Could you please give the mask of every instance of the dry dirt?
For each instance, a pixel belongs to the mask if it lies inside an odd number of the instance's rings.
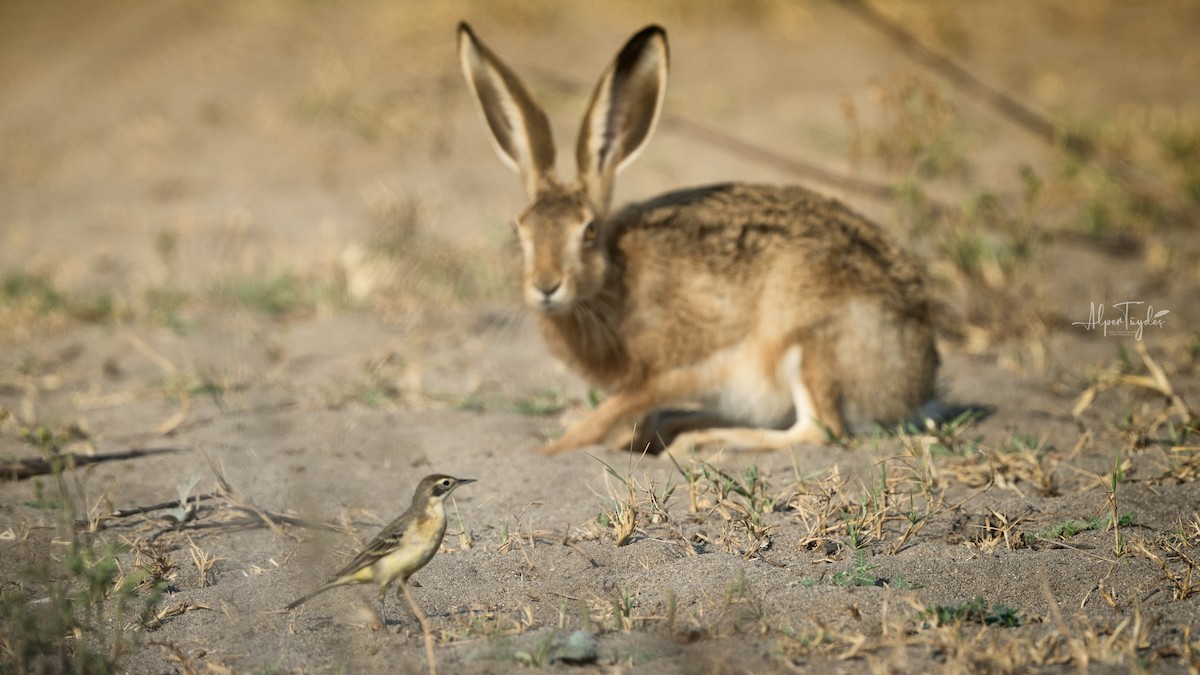
[[[342,565],[353,550],[405,507],[418,480],[432,471],[479,479],[456,492],[450,535],[413,592],[431,622],[442,672],[501,672],[523,667],[644,672],[1069,670],[1195,672],[1200,665],[1200,467],[1192,412],[1200,401],[1200,247],[1194,234],[1200,185],[1158,173],[1156,138],[1200,139],[1200,13],[1192,3],[1054,2],[877,4],[935,51],[1097,143],[1100,168],[1052,146],[960,90],[839,3],[324,2],[8,2],[0,11],[0,461],[64,451],[86,454],[166,447],[175,451],[0,484],[0,590],[7,598],[0,671],[19,669],[21,647],[35,641],[11,611],[14,598],[35,613],[54,603],[70,541],[119,545],[121,573],[144,573],[157,549],[164,591],[142,636],[129,612],[109,612],[80,632],[98,654],[138,637],[114,662],[124,672],[419,672],[426,668],[421,630],[403,602],[389,594],[385,628],[370,627],[371,589],[337,589],[289,613],[281,607]],[[531,452],[588,406],[589,388],[547,356],[515,292],[518,261],[507,221],[521,206],[519,182],[494,156],[457,71],[453,27],[463,18],[530,80],[568,140],[592,82],[624,38],[649,21],[669,29],[673,63],[664,121],[646,152],[618,181],[617,201],[714,181],[807,182],[868,214],[927,261],[953,324],[941,344],[944,399],[995,408],[987,419],[925,435],[886,435],[779,454],[719,454],[703,465],[595,448],[548,459]],[[1003,244],[1013,218],[1034,233],[1028,258],[960,267],[939,229]],[[842,183],[812,182],[777,158],[807,161],[836,175],[917,187],[959,216],[934,216],[907,199],[883,200]],[[1171,312],[1138,339],[1084,330],[1090,306],[1132,301]],[[197,476],[192,495],[218,492],[220,475],[232,490],[200,503],[193,520],[173,528],[155,512],[104,520],[103,513],[177,499],[177,485]],[[979,598],[1021,616],[1017,628],[972,619],[940,627],[931,611]],[[557,639],[578,629],[597,637],[598,653],[588,665],[553,664]],[[616,503],[638,516],[630,542],[614,546]],[[266,526],[256,509],[338,526],[335,532],[287,522]],[[42,635],[50,654],[77,652],[79,635]],[[985,193],[1004,205],[999,221],[969,217]],[[1041,177],[1044,188],[1025,209],[1022,165]],[[1200,163],[1200,147],[1180,142],[1184,162]],[[1057,527],[1072,519],[1096,526],[1073,535]],[[61,525],[63,511],[85,522],[75,534]]]

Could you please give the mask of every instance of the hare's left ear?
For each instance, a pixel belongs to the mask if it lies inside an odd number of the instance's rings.
[[[668,71],[668,50],[665,30],[658,26],[652,25],[641,30],[628,41],[601,77],[584,116],[576,147],[578,174],[584,184],[593,210],[599,215],[608,211],[615,175],[636,157],[649,138],[658,120],[661,111]]]
[[[523,81],[494,53],[481,42],[464,21],[458,28],[459,57],[463,72],[490,132],[494,147],[501,159],[520,173],[529,200],[533,201],[543,187],[554,179],[555,148],[547,115]]]

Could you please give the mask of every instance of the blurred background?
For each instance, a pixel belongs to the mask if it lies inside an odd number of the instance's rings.
[[[82,530],[51,527],[76,515],[95,527],[105,509],[161,503],[223,474],[258,505],[375,531],[429,470],[486,479],[457,495],[455,555],[440,555],[419,595],[458,648],[454,671],[495,672],[518,662],[510,655],[474,662],[475,638],[525,633],[526,665],[541,657],[553,627],[614,625],[651,645],[678,635],[678,669],[767,670],[824,653],[832,671],[849,661],[900,671],[1043,668],[1050,664],[1180,664],[1194,654],[1199,449],[1200,350],[1200,4],[1191,0],[553,0],[0,0],[0,460],[46,460],[168,446],[167,453],[4,484],[0,499],[0,627],[0,659],[22,645],[87,655],[68,635],[93,637],[116,658],[142,632],[123,621],[95,621],[103,633],[15,620],[38,600],[48,615],[97,617],[92,603],[41,590]],[[727,458],[746,467],[748,518],[690,504],[704,517],[651,546],[610,547],[605,536],[623,502],[659,518],[657,486],[726,485],[726,473],[622,454],[567,453],[551,462],[532,452],[593,406],[599,394],[552,362],[519,300],[519,254],[509,222],[524,205],[519,179],[496,158],[459,70],[454,29],[462,20],[524,77],[549,112],[561,148],[570,149],[591,87],[626,38],[651,21],[667,27],[673,61],[662,120],[646,150],[616,181],[616,203],[719,180],[803,184],[864,212],[923,261],[940,305],[940,397],[996,408],[984,421],[960,418],[922,435],[860,437],[843,447]],[[212,671],[296,672],[418,669],[415,637],[338,629],[278,612],[280,593],[300,592],[351,540],[317,538],[298,555],[293,538],[239,527],[221,507],[173,535],[174,558],[113,547],[92,555],[179,587],[149,648],[128,654],[133,672],[165,672],[203,659]],[[885,589],[808,588],[817,563],[866,574],[897,527],[904,528],[865,585],[912,580],[931,604],[984,595],[1039,617],[997,656],[968,661],[961,653],[994,652],[1001,639],[978,624],[929,632],[926,612],[890,625]],[[1094,306],[1138,301],[1170,313],[1135,341],[1084,327]],[[768,527],[788,568],[748,565],[749,589],[769,589],[767,606],[733,599],[738,559],[764,550]],[[679,590],[679,629],[650,569],[687,548],[667,574]],[[1063,529],[1086,521],[1093,538],[1059,545]],[[591,598],[575,624],[565,599]]]
[[[950,307],[965,316],[965,339],[978,352],[1013,338],[1039,340],[1090,302],[1152,288],[1184,310],[1198,277],[1195,249],[1186,247],[1200,202],[1200,6],[1189,2],[1130,3],[1114,0],[1004,2],[662,1],[571,2],[403,1],[108,2],[7,0],[0,7],[0,335],[17,340],[82,322],[147,322],[185,332],[209,313],[243,309],[287,320],[363,307],[386,315],[422,306],[515,300],[515,251],[506,222],[522,205],[518,179],[495,158],[457,69],[454,26],[464,19],[525,77],[550,112],[561,147],[569,148],[591,85],[625,38],[646,23],[659,22],[669,30],[673,63],[663,122],[644,155],[618,179],[617,203],[688,185],[728,180],[807,184],[866,212],[924,256]],[[1011,331],[1014,312],[1033,328]],[[1021,359],[1040,358],[1022,346]]]

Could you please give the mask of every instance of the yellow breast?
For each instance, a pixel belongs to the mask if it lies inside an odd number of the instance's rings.
[[[446,525],[445,519],[423,518],[416,521],[405,533],[396,551],[382,557],[372,565],[375,583],[383,587],[399,579],[403,584],[414,573],[426,565],[432,558],[440,546]]]

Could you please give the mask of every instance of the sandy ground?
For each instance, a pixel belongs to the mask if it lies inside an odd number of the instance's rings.
[[[28,569],[60,569],[71,535],[57,524],[64,487],[78,518],[177,499],[177,484],[198,476],[192,495],[217,492],[219,474],[234,492],[201,502],[194,520],[174,529],[153,513],[107,520],[83,541],[124,544],[122,571],[145,568],[153,550],[169,563],[155,622],[117,665],[127,672],[406,672],[426,669],[421,630],[402,601],[389,594],[386,627],[371,626],[372,590],[339,588],[290,613],[281,607],[322,580],[406,505],[419,478],[433,471],[479,479],[456,492],[449,535],[414,591],[435,632],[443,672],[503,672],[527,664],[554,668],[557,640],[581,629],[599,641],[584,671],[697,672],[1085,669],[1197,672],[1200,650],[1200,520],[1197,444],[1160,384],[1170,383],[1184,407],[1200,402],[1200,260],[1193,200],[1165,217],[1081,228],[1089,204],[1058,151],[941,80],[847,10],[832,3],[686,4],[442,3],[4,3],[0,9],[0,264],[6,279],[0,347],[0,460],[39,455],[37,428],[56,434],[52,446],[85,454],[168,447],[172,452],[0,485],[0,591],[43,603],[49,592]],[[951,159],[969,161],[969,171],[915,178],[932,197],[955,206],[982,192],[1019,205],[1025,164],[1049,185],[1030,219],[1039,232],[1035,260],[985,293],[953,276],[936,236],[922,237],[911,208],[831,184],[811,183],[868,214],[924,258],[960,330],[941,341],[944,398],[996,409],[987,419],[939,435],[858,439],[844,447],[799,446],[789,453],[716,455],[705,465],[594,448],[549,459],[531,452],[587,408],[588,386],[550,359],[517,298],[518,253],[506,222],[521,207],[519,183],[494,157],[456,68],[453,26],[463,18],[530,79],[551,112],[559,139],[571,138],[587,89],[624,38],[648,21],[668,27],[673,60],[666,118],[646,153],[618,180],[617,201],[718,180],[798,182],[788,167],[715,143],[688,122],[842,175],[893,183],[906,177],[879,149],[911,132],[887,105],[900,83],[918,81],[954,110]],[[1200,15],[1192,5],[1135,9],[1116,2],[920,5],[888,2],[881,9],[991,84],[1137,158],[1147,151],[1122,126],[1200,128]],[[1136,340],[1083,330],[1092,303],[1146,302],[1171,313]],[[978,598],[1016,610],[1025,621],[1011,628],[975,622],[941,627],[921,611]],[[102,652],[133,628],[120,613],[85,635]],[[615,547],[611,513],[623,501],[639,516],[630,542]],[[336,526],[266,525],[247,506]],[[20,630],[8,616],[3,658],[14,665]],[[1068,538],[1052,528],[1072,519],[1099,524]],[[21,290],[30,279],[55,289],[55,299]],[[866,582],[848,586],[841,575],[858,566]],[[1105,526],[1110,513],[1128,516],[1118,533]],[[730,492],[718,469],[748,489]]]

